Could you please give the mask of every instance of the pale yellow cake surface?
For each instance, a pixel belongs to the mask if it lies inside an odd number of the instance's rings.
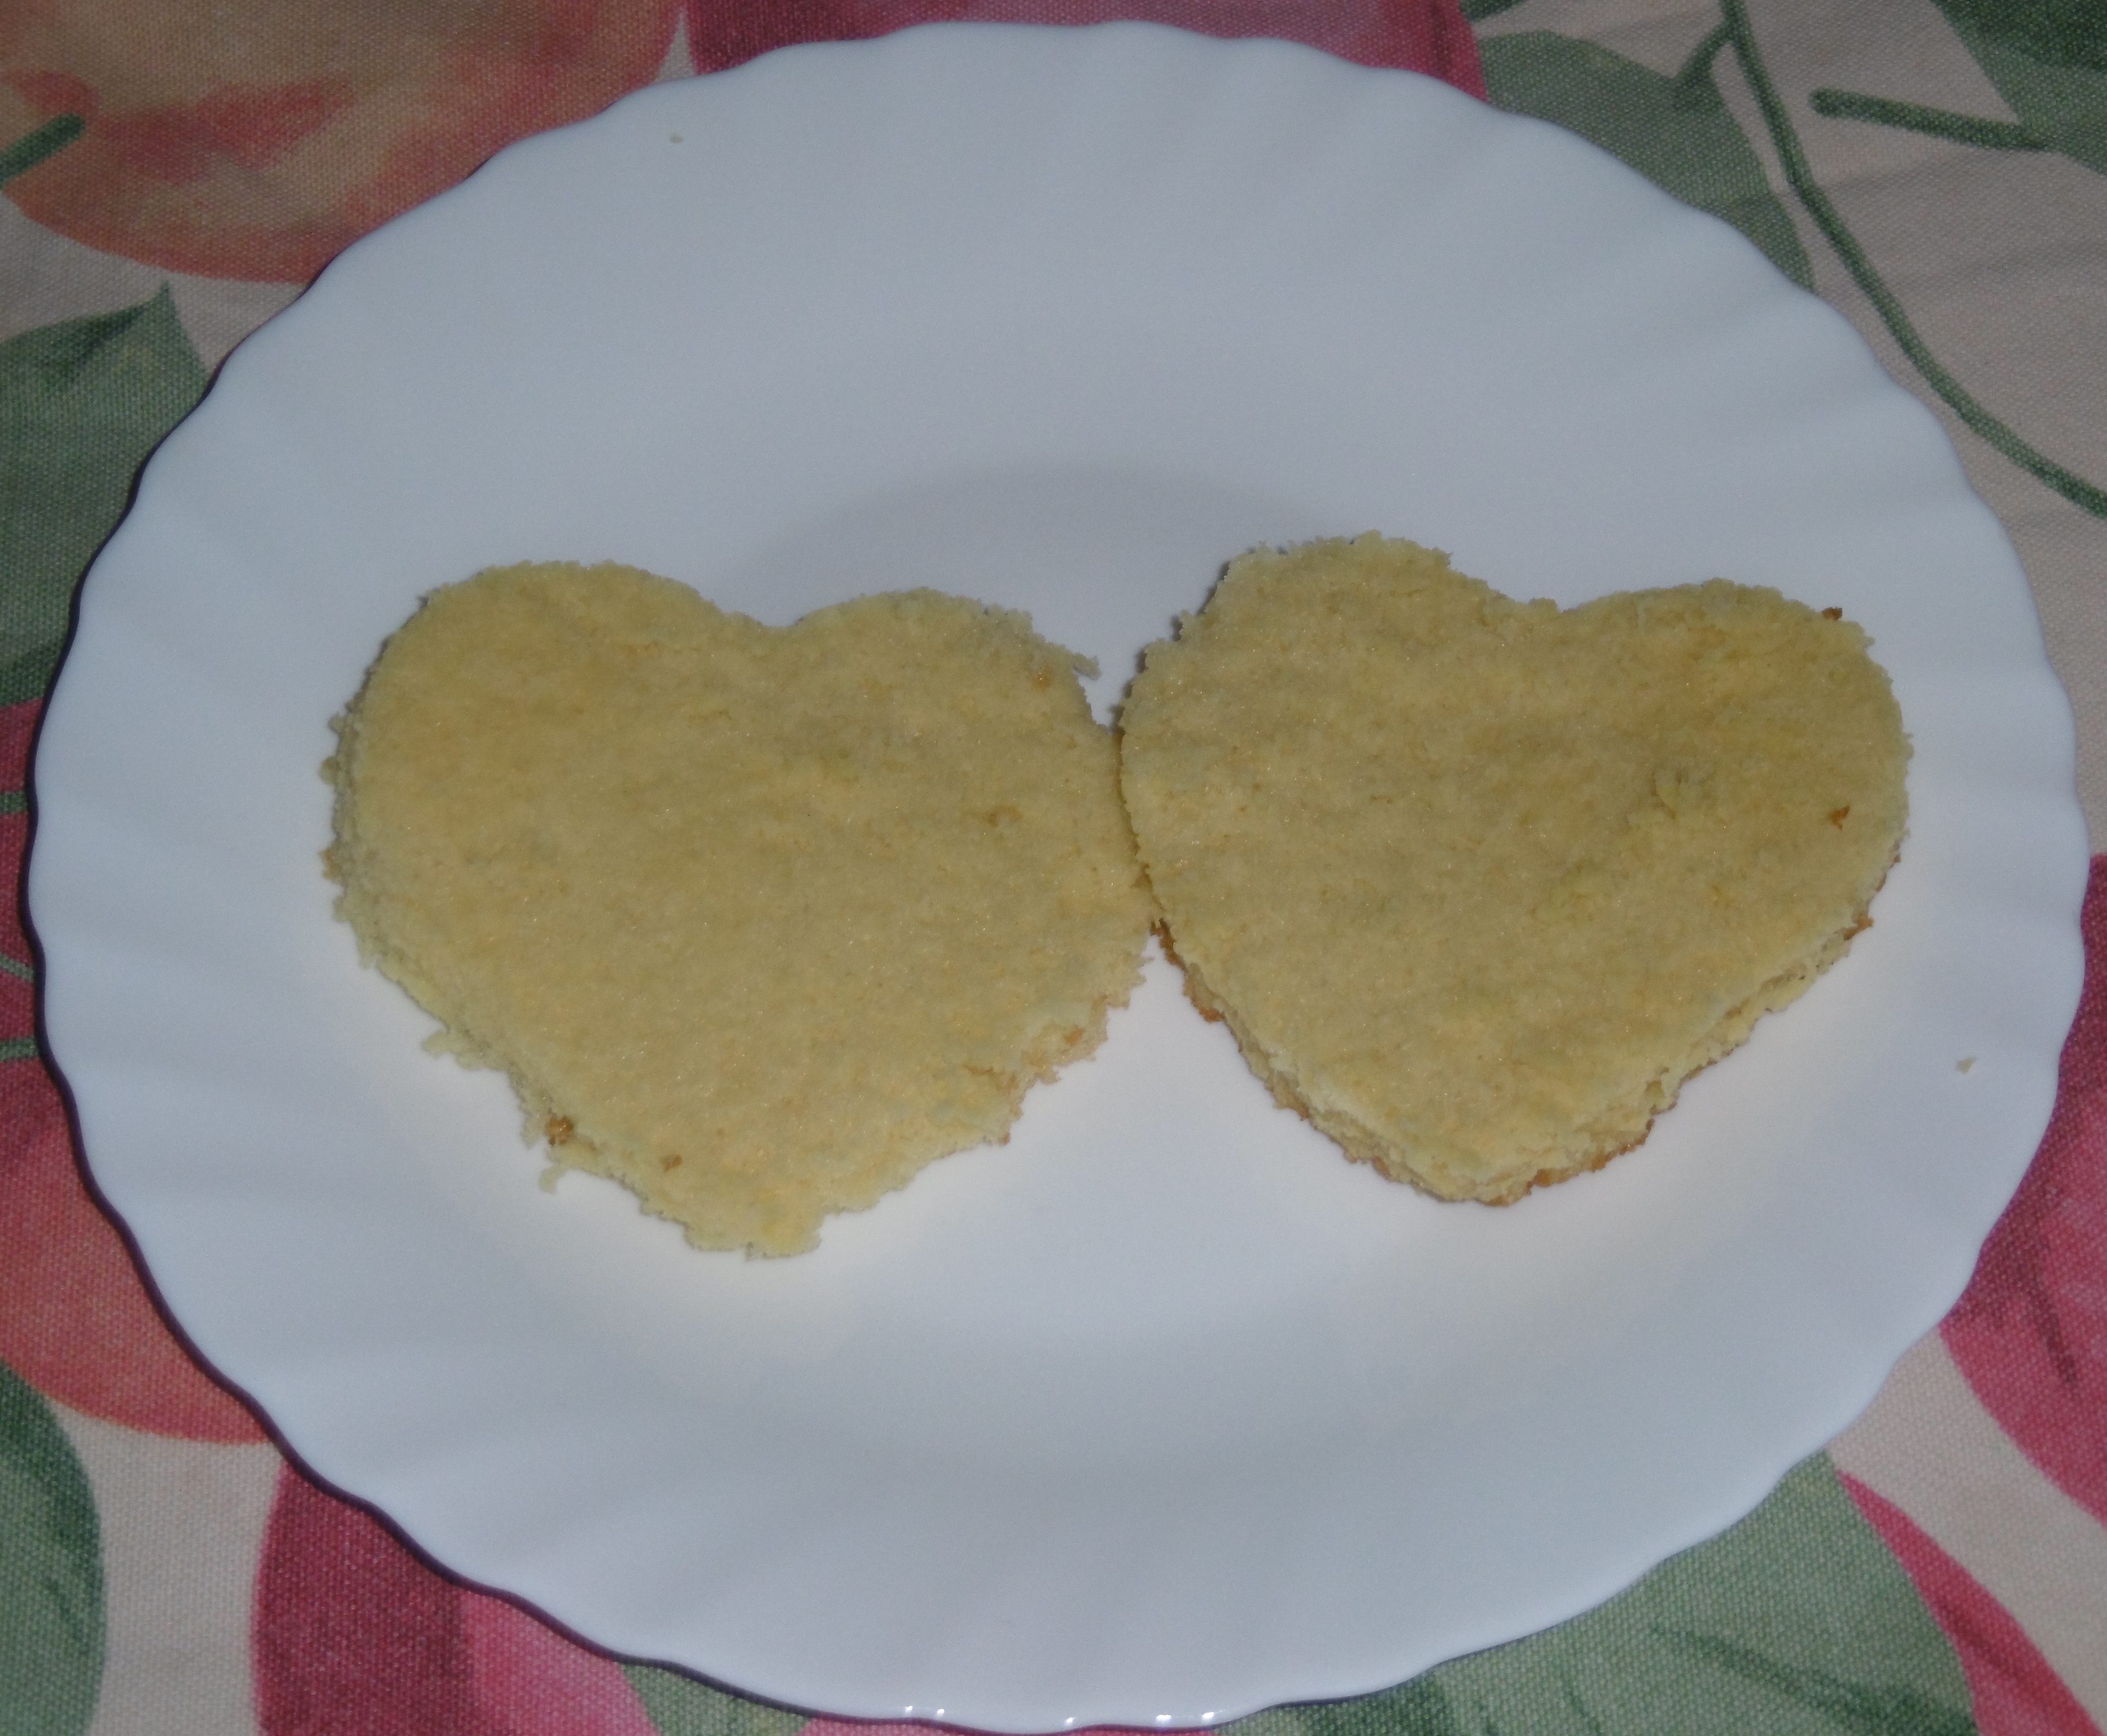
[[[809,1248],[827,1213],[868,1206],[937,1156],[1006,1137],[1027,1087],[1094,1049],[1135,981],[1152,909],[1121,806],[1113,740],[1090,715],[1071,654],[1037,637],[1026,617],[928,590],[864,597],[776,630],[717,608],[684,585],[625,567],[542,564],[494,570],[434,592],[388,643],[337,726],[335,840],[326,861],[363,953],[445,1025],[437,1046],[507,1073],[554,1162],[616,1178],[703,1246],[787,1254]]]
[[[1350,1154],[1442,1197],[1501,1202],[1599,1163],[1641,1140],[1687,1076],[1743,1041],[1760,1015],[1789,1003],[1845,949],[1898,853],[1905,824],[1907,742],[1890,684],[1857,625],[1763,590],[1723,582],[1611,595],[1570,610],[1507,599],[1412,544],[1372,536],[1254,552],[1233,563],[1205,608],[1148,651],[1121,715],[1123,789],[1145,863],[1197,1003],[1227,1020],[1256,1070]]]

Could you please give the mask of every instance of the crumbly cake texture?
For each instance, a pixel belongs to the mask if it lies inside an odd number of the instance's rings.
[[[785,1254],[810,1248],[826,1214],[867,1207],[938,1156],[1006,1137],[1027,1088],[1094,1050],[1135,982],[1153,911],[1118,795],[1115,743],[1090,715],[1073,655],[1037,637],[1026,616],[927,590],[871,596],[823,609],[783,630],[719,609],[685,585],[629,567],[551,563],[495,569],[433,593],[389,640],[336,725],[335,841],[325,860],[363,955],[443,1024],[432,1046],[510,1075],[532,1140],[546,1138],[552,1163],[614,1178],[702,1247]]]
[[[1901,846],[1908,745],[1891,686],[1858,626],[1767,590],[1723,581],[1611,595],[1570,609],[1513,600],[1453,570],[1442,554],[1374,536],[1251,552],[1232,563],[1205,608],[1148,651],[1121,715],[1123,794],[1194,1003],[1229,1024],[1255,1071],[1350,1155],[1440,1197],[1507,1203],[1635,1146],[1690,1075],[1742,1043],[1762,1014],[1786,1005],[1846,950]]]

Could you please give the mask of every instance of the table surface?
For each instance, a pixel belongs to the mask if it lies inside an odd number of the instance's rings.
[[[198,400],[220,359],[353,238],[457,180],[509,140],[587,115],[649,81],[711,74],[775,47],[955,16],[1070,24],[1140,16],[1226,35],[1279,34],[1374,65],[1429,72],[1499,105],[1571,126],[1676,195],[1736,222],[1789,274],[1848,316],[1897,379],[1933,408],[2022,558],[2078,724],[2080,796],[2096,840],[2107,838],[2107,0],[40,0],[0,29],[0,839],[16,877],[34,820],[28,760],[78,581],[154,443]],[[189,1735],[788,1734],[816,1720],[587,1649],[512,1604],[455,1583],[286,1461],[258,1420],[194,1361],[83,1183],[62,1098],[37,1047],[34,956],[14,900],[0,952],[0,1732]],[[2084,916],[2089,976],[2042,1150],[1953,1313],[1903,1359],[1870,1411],[1732,1532],[1684,1554],[1593,1614],[1363,1700],[1262,1713],[1253,1725],[1403,1735],[1835,1731],[2073,1736],[2107,1725],[2107,877],[2098,859]]]

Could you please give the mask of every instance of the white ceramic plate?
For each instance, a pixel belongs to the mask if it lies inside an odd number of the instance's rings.
[[[359,245],[252,342],[149,468],[133,514],[97,565],[40,751],[33,909],[49,963],[48,1033],[76,1093],[88,1157],[179,1320],[321,1476],[378,1505],[443,1563],[528,1599],[594,1640],[805,1707],[1015,1729],[1212,1720],[1281,1700],[1364,1691],[1576,1612],[1737,1516],[1849,1419],[1955,1295],[2042,1128],[2080,971],[2074,917],[2084,867],[2069,722],[2015,558],[1934,424],[1826,308],[1790,288],[1732,231],[1680,208],[1578,141],[1412,77],[1359,70],[1301,49],[1127,27],[1066,33],[955,27],[776,56],[512,149],[468,184]],[[356,959],[321,877],[327,719],[421,591],[501,560],[616,558],[673,574],[771,622],[856,592],[926,583],[1031,609],[1046,633],[1103,660],[1109,706],[1136,655],[1247,545],[1375,527],[1414,536],[1512,591],[1561,598],[1726,574],[1843,608],[1871,629],[1916,741],[1909,845],[1850,958],[1609,1169],[1501,1211],[1438,1205],[1352,1166],[1266,1096],[1160,962],[1098,1056],[1033,1097],[1009,1147],[950,1159],[793,1262],[700,1255],[590,1180],[541,1193],[505,1084],[421,1053],[427,1021]]]

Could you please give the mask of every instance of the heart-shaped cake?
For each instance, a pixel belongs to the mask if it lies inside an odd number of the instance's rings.
[[[494,570],[433,593],[386,645],[337,725],[335,841],[326,860],[363,953],[444,1025],[434,1046],[506,1072],[554,1163],[614,1177],[703,1246],[787,1254],[810,1247],[826,1213],[865,1207],[942,1155],[1005,1137],[1027,1087],[1094,1048],[1136,980],[1152,909],[1119,799],[1114,742],[1091,716],[1071,654],[1038,638],[1025,616],[928,591],[872,596],[821,610],[783,630],[720,610],[685,586],[627,567],[542,564]]]
[[[1505,1203],[1638,1143],[1690,1074],[1727,1052],[1843,954],[1898,852],[1908,745],[1890,685],[1858,626],[1776,593],[1723,581],[1607,596],[1570,610],[1507,599],[1415,545],[1372,536],[1252,552],[1232,563],[1205,608],[1148,653],[1121,715],[1123,791],[1144,862],[1197,1005],[1228,1022],[1256,1071],[1350,1155],[1442,1197]]]

